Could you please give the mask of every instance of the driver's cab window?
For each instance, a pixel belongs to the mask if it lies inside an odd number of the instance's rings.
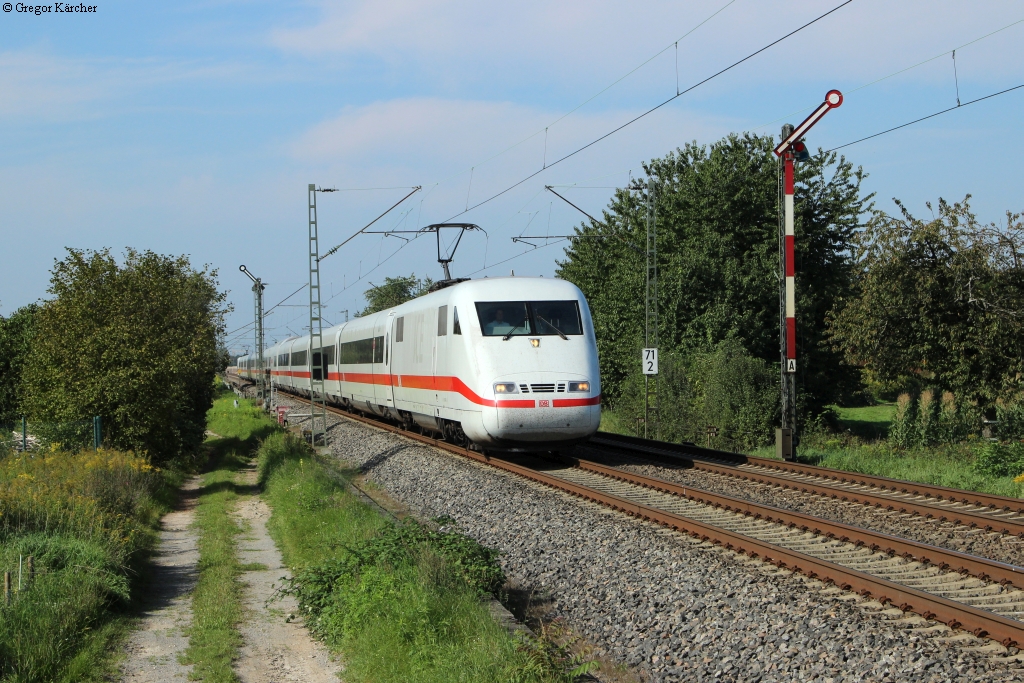
[[[476,306],[483,334],[489,336],[525,335],[532,333],[526,303],[524,302],[477,302]]]

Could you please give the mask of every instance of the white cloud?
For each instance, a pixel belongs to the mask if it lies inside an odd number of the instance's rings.
[[[401,166],[440,177],[476,166],[478,175],[491,167],[533,170],[555,160],[638,115],[640,110],[626,109],[580,114],[550,129],[545,141],[544,128],[559,116],[558,112],[517,103],[433,98],[404,98],[345,108],[339,115],[314,125],[297,139],[290,151],[301,162],[359,169],[363,172]],[[720,118],[714,121],[679,108],[668,108],[587,151],[590,159],[628,154],[631,163],[643,158],[645,147],[664,152],[664,145],[721,136],[734,122]]]
[[[361,58],[369,56],[413,73],[427,72],[440,81],[492,85],[559,82],[570,91],[584,83],[589,88],[607,84],[677,38],[724,5],[725,0],[701,0],[683,3],[660,0],[641,4],[595,0],[552,3],[533,0],[512,4],[482,3],[465,0],[396,0],[387,3],[321,0],[319,20],[307,26],[273,31],[270,43],[286,52],[319,57]],[[882,0],[857,0],[737,70],[738,80],[779,79],[870,79],[958,45],[1024,17],[1020,4],[983,0],[967,4],[959,0],[915,0],[895,3]],[[839,4],[837,0],[770,1],[739,0],[678,45],[683,83],[692,82],[742,57]],[[1021,72],[1020,59],[1007,59],[1006,48],[1020,41],[1023,25],[966,50],[986,76]],[[632,82],[664,81],[674,77],[674,50],[632,78]],[[931,79],[925,69],[910,78]]]
[[[0,117],[15,118],[33,117],[39,120],[63,122],[106,114],[137,110],[142,106],[136,97],[146,90],[180,83],[257,81],[264,82],[273,77],[264,69],[238,62],[207,62],[196,60],[168,60],[152,58],[125,58],[63,57],[48,49],[28,48],[0,53],[0,90],[5,94],[0,100]]]

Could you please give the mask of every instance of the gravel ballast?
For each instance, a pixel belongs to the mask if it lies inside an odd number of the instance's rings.
[[[503,552],[503,568],[514,583],[550,597],[550,618],[561,617],[571,629],[599,648],[604,656],[627,664],[652,681],[985,681],[1024,680],[1019,662],[972,649],[996,645],[967,637],[964,643],[944,642],[936,635],[895,622],[845,593],[657,527],[499,471],[365,425],[330,416],[332,450],[337,456],[362,469],[371,480],[422,517],[449,516],[470,536]]]
[[[925,518],[918,515],[894,513],[867,505],[846,503],[811,493],[804,493],[780,487],[681,466],[676,467],[621,455],[605,456],[597,449],[582,446],[575,453],[578,457],[613,466],[638,474],[662,479],[686,486],[844,523],[1019,566],[1024,566],[1024,540],[1014,537]]]

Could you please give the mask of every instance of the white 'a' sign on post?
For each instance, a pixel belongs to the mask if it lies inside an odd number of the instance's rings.
[[[646,375],[658,375],[658,348],[646,348],[642,350],[642,372]]]

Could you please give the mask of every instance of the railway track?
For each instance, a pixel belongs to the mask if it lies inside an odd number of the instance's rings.
[[[379,428],[509,472],[644,520],[651,521],[781,568],[792,570],[907,612],[1016,647],[1024,643],[1024,568],[798,513],[688,487],[577,458],[528,456],[505,459],[490,456],[331,407],[331,413]]]
[[[1024,538],[1024,500],[878,477],[703,448],[690,445],[652,441],[601,432],[587,443],[604,451],[620,453],[675,466],[681,465],[720,475],[818,495],[846,502],[863,504],[896,512],[918,515],[927,518]]]

